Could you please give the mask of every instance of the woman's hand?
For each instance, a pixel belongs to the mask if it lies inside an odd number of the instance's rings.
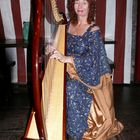
[[[52,53],[57,49],[50,44],[48,44],[45,48],[45,54],[47,55],[51,54],[50,55],[54,54]]]
[[[68,56],[66,56],[62,54],[57,50],[56,49],[50,57],[50,59],[55,59],[63,63],[72,63],[73,59],[72,61],[72,57]]]
[[[55,59],[63,63],[73,63],[73,58],[69,56],[66,56],[60,53],[56,48],[51,45],[50,45],[46,47],[45,53],[46,55],[50,54],[50,59]]]

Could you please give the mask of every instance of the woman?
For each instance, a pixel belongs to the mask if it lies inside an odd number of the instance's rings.
[[[68,25],[67,36],[67,57],[58,52],[54,47],[50,47],[49,50],[52,54],[50,58],[59,60],[63,63],[67,63],[67,74],[68,72],[67,79],[66,87],[67,101],[67,133],[72,139],[77,140],[105,140],[110,138],[116,135],[121,131],[123,127],[121,123],[117,122],[115,118],[113,106],[112,101],[112,94],[108,90],[112,92],[110,84],[111,80],[111,73],[110,68],[103,43],[101,38],[100,33],[99,27],[96,26],[94,22],[94,4],[93,0],[70,0],[69,7],[68,5],[70,21]],[[104,89],[104,84],[107,88],[106,92]],[[107,96],[107,102],[106,97],[103,96]]]

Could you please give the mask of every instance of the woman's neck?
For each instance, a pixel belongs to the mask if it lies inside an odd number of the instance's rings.
[[[87,19],[88,18],[80,17],[78,19],[78,24],[76,25],[80,25],[78,26],[83,25],[84,25],[88,24]]]

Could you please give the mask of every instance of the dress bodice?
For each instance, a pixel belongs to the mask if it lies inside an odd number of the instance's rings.
[[[73,56],[76,69],[76,70],[80,78],[86,83],[91,85],[95,85],[99,84],[100,80],[100,76],[101,76],[106,73],[110,73],[110,67],[108,63],[108,59],[107,58],[106,53],[102,39],[100,34],[100,30],[92,31],[93,26],[92,24],[83,35],[74,35],[70,33],[67,33],[67,55],[69,56]]]

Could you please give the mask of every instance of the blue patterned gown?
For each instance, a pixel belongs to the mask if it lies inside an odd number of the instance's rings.
[[[106,54],[103,42],[100,35],[100,30],[95,31],[95,32],[91,31],[93,25],[91,25],[84,34],[80,36],[78,35],[73,35],[69,33],[67,33],[67,55],[72,56],[73,56],[77,74],[84,82],[90,85],[95,85],[99,84],[100,80],[100,76],[101,76],[107,73],[111,73],[110,68]],[[81,140],[83,134],[87,128],[88,127],[87,120],[90,109],[91,102],[93,99],[92,95],[88,94],[87,91],[87,87],[78,81],[70,78],[71,77],[67,76],[66,90],[67,98],[67,134],[71,136],[76,138],[76,140]]]

